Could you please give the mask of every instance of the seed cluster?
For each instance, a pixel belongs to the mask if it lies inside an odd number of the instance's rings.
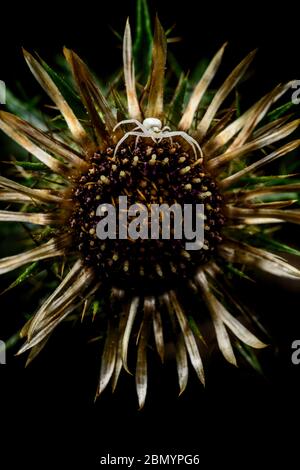
[[[165,140],[159,143],[139,141],[137,145],[126,145],[114,156],[114,148],[110,147],[103,152],[94,154],[88,172],[80,177],[74,186],[73,195],[74,208],[70,220],[70,230],[73,235],[74,245],[81,253],[87,265],[92,265],[102,279],[109,279],[113,285],[149,291],[165,288],[192,276],[194,270],[201,264],[207,262],[216,246],[221,240],[221,230],[224,223],[222,212],[222,200],[215,183],[204,169],[202,159],[195,160],[194,152],[185,151],[179,142]],[[112,204],[118,209],[118,196],[127,196],[127,205],[142,204],[150,209],[150,204],[180,204],[182,208],[184,204],[204,203],[204,247],[199,250],[187,251],[185,247],[186,239],[174,239],[171,232],[171,240],[157,239],[98,239],[95,228],[101,218],[95,214],[99,204]]]

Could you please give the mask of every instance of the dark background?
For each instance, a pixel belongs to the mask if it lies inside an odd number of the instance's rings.
[[[298,2],[268,2],[264,0],[251,2],[219,2],[198,0],[170,1],[148,0],[153,17],[157,11],[165,30],[176,24],[171,36],[178,36],[182,38],[181,42],[170,47],[185,70],[192,70],[201,58],[210,58],[225,41],[230,41],[227,53],[227,70],[252,49],[259,48],[255,65],[257,86],[263,88],[279,81],[299,78],[300,69],[299,60],[299,9]],[[61,52],[63,45],[75,49],[101,77],[108,77],[120,65],[121,55],[120,43],[112,31],[112,29],[123,35],[125,21],[128,15],[134,26],[136,4],[136,0],[83,2],[76,5],[62,0],[43,3],[24,2],[16,6],[13,2],[6,2],[1,8],[0,48],[1,52],[1,79],[10,84],[20,79],[26,88],[32,85],[32,79],[22,57],[20,46],[37,52],[48,61]]]
[[[98,344],[87,344],[90,331],[88,326],[70,331],[69,325],[61,326],[45,351],[28,369],[24,369],[24,359],[10,357],[7,366],[0,366],[1,394],[1,456],[6,455],[12,468],[16,462],[42,468],[51,462],[54,469],[64,465],[69,468],[80,462],[83,468],[95,468],[97,459],[106,454],[141,456],[148,452],[198,454],[208,467],[220,462],[241,468],[252,459],[257,466],[282,456],[286,467],[296,448],[300,385],[298,381],[300,367],[291,364],[291,342],[300,338],[299,317],[299,295],[296,287],[259,281],[256,287],[244,286],[243,294],[268,328],[273,339],[271,352],[264,353],[261,358],[265,373],[264,378],[243,365],[237,370],[227,365],[216,352],[207,359],[207,388],[203,390],[191,373],[188,389],[182,397],[177,398],[176,372],[170,364],[163,368],[153,359],[151,364],[149,393],[145,409],[138,413],[133,380],[124,376],[113,398],[108,391],[94,406],[93,399],[99,363]],[[179,3],[172,1],[150,1],[152,14],[157,10],[165,29],[176,23],[174,34],[184,39],[170,47],[186,70],[192,69],[201,57],[210,57],[226,39],[230,43],[224,65],[227,71],[251,49],[259,47],[250,88],[245,98],[250,100],[280,81],[300,78],[299,35],[299,8],[296,3],[239,2],[223,3],[185,0]],[[39,91],[22,59],[20,46],[36,51],[50,63],[64,45],[75,49],[101,77],[108,77],[120,63],[121,54],[120,45],[110,28],[122,33],[126,16],[134,18],[135,0],[118,2],[54,2],[16,5],[7,3],[1,6],[1,22],[0,41],[1,67],[0,78],[13,88],[20,81],[30,96]],[[22,288],[0,298],[2,331],[21,308]]]

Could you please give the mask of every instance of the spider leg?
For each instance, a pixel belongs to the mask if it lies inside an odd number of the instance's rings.
[[[151,138],[154,143],[156,143],[157,139],[158,138],[154,135],[155,134],[151,132],[146,129],[145,130],[145,131],[143,135],[144,137],[148,137]]]
[[[137,137],[136,135],[135,144],[135,150],[137,147],[140,136],[139,134]]]
[[[157,133],[156,133],[146,130],[144,134],[145,137],[147,137],[151,138],[154,143],[159,142],[157,139],[158,139]],[[159,133],[158,134],[159,136]]]
[[[142,133],[135,131],[129,131],[131,132],[127,132],[120,140],[117,144],[114,151],[114,156],[115,156],[119,148],[126,139],[131,136],[136,136],[137,138],[135,142],[135,146],[137,146],[138,140],[141,137],[148,137],[155,141],[151,133],[145,132],[146,133]]]
[[[140,134],[136,132],[130,131],[132,132],[127,132],[119,141],[116,146],[114,151],[114,155],[112,156],[115,156],[118,150],[125,140],[127,140],[128,137],[132,135],[140,136]]]
[[[194,147],[196,147],[199,153],[200,157],[201,158],[203,159],[204,158],[202,149],[201,148],[199,144],[194,138],[187,134],[186,135],[188,136],[186,140],[192,144],[190,145],[194,145]],[[197,159],[197,154],[196,157]]]
[[[156,139],[153,133],[149,131],[143,126],[144,131],[141,133],[131,131],[129,134],[131,135],[135,135],[139,137],[146,137],[151,138],[154,143],[156,143]]]
[[[160,143],[165,137],[165,136],[162,132],[161,130],[160,132],[156,132],[151,134],[151,137],[154,142]]]
[[[166,138],[169,138],[171,143],[171,145],[173,145],[173,141],[172,137],[168,136],[167,137],[164,133],[163,135],[159,137],[158,143],[161,143],[162,140]],[[162,134],[161,132],[160,134]]]
[[[197,154],[196,147],[202,159],[203,157],[203,153],[198,143],[195,139],[185,132],[183,131],[173,131],[171,132],[167,132],[166,131],[165,136],[168,137],[174,136],[172,137],[178,136],[182,138],[191,145],[192,148],[194,152],[196,158],[197,158]]]
[[[141,128],[143,131],[144,129],[144,127],[138,120],[134,119],[126,119],[128,120],[123,120],[121,121],[114,127],[113,132],[120,126],[124,124],[136,124],[137,127],[134,129]]]
[[[116,154],[119,148],[122,144],[128,137],[130,133],[125,133],[123,137],[119,140],[115,148],[113,156],[115,157]]]
[[[186,133],[182,131],[181,134],[184,139],[190,143],[193,147],[194,148],[196,147],[199,153],[201,158],[203,158],[203,153],[201,148],[199,144],[193,137]],[[195,153],[196,157],[197,157],[196,151]]]

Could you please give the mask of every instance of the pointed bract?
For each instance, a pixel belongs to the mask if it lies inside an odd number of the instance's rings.
[[[251,53],[247,55],[245,59],[236,67],[216,93],[212,101],[200,122],[197,127],[197,130],[200,138],[202,138],[207,132],[212,122],[212,121],[223,102],[236,85],[240,80],[246,71],[254,57],[256,51],[252,51]]]
[[[214,57],[196,86],[191,96],[181,119],[179,123],[178,128],[184,131],[188,131],[191,127],[194,119],[195,114],[200,103],[203,97],[215,75],[220,65],[223,55],[227,43],[225,43],[217,53]]]
[[[56,105],[65,119],[70,130],[75,140],[81,145],[84,150],[89,151],[91,146],[91,142],[89,137],[81,124],[55,84],[49,75],[39,62],[28,52],[23,49],[25,59],[31,71],[41,86]]]
[[[135,78],[135,74],[134,63],[132,53],[132,43],[130,26],[128,18],[126,24],[123,42],[123,56],[124,74],[126,89],[127,97],[128,113],[130,118],[137,119],[138,121],[142,121],[142,116],[137,96]]]
[[[164,84],[165,70],[167,51],[165,34],[158,17],[156,17],[155,24],[155,28],[153,41],[152,64],[150,79],[148,103],[146,111],[146,117],[152,117],[162,119],[163,115],[163,108]]]

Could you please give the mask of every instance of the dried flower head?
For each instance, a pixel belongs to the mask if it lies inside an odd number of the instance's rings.
[[[288,116],[266,121],[270,108],[289,88],[291,84],[279,85],[237,118],[233,108],[224,107],[224,102],[244,75],[254,57],[254,51],[241,61],[214,94],[212,100],[203,107],[204,99],[221,63],[226,44],[214,56],[183,107],[187,78],[182,76],[171,100],[166,103],[164,97],[166,57],[166,38],[160,22],[156,17],[153,42],[151,71],[145,86],[136,83],[130,27],[127,21],[123,43],[123,62],[126,93],[124,97],[112,86],[108,97],[104,95],[84,62],[71,50],[63,49],[86,113],[79,118],[68,103],[60,82],[47,66],[24,50],[25,59],[34,76],[55,104],[68,127],[68,131],[54,133],[37,127],[8,112],[0,111],[0,128],[53,173],[46,184],[33,188],[0,176],[0,199],[17,206],[20,210],[0,210],[0,221],[14,221],[52,228],[45,232],[43,243],[25,252],[0,260],[0,270],[2,274],[39,260],[63,258],[65,266],[65,275],[57,287],[23,328],[21,336],[27,339],[20,352],[30,350],[29,361],[41,350],[57,325],[73,312],[80,316],[86,314],[97,299],[101,299],[107,327],[102,355],[98,395],[111,383],[114,390],[122,368],[129,372],[128,352],[135,349],[135,376],[139,406],[143,408],[147,389],[147,346],[153,343],[163,362],[165,341],[175,344],[180,393],[184,392],[188,379],[188,361],[204,385],[204,370],[199,350],[201,323],[206,314],[201,306],[204,301],[211,319],[220,351],[229,363],[237,365],[231,336],[253,348],[262,348],[266,345],[250,332],[236,316],[237,303],[222,279],[226,278],[229,266],[239,269],[257,269],[290,279],[300,278],[300,271],[272,252],[251,243],[251,236],[265,233],[264,228],[285,222],[300,223],[300,211],[289,207],[294,201],[286,198],[286,193],[300,191],[300,183],[284,178],[268,186],[258,173],[264,166],[298,148],[300,140],[293,140],[277,146],[279,141],[287,138],[299,126],[299,120],[290,121]],[[130,205],[173,204],[204,204],[204,243],[201,250],[186,251],[184,239],[101,239],[97,237],[98,205],[103,202],[119,208],[119,196],[126,196]]]

